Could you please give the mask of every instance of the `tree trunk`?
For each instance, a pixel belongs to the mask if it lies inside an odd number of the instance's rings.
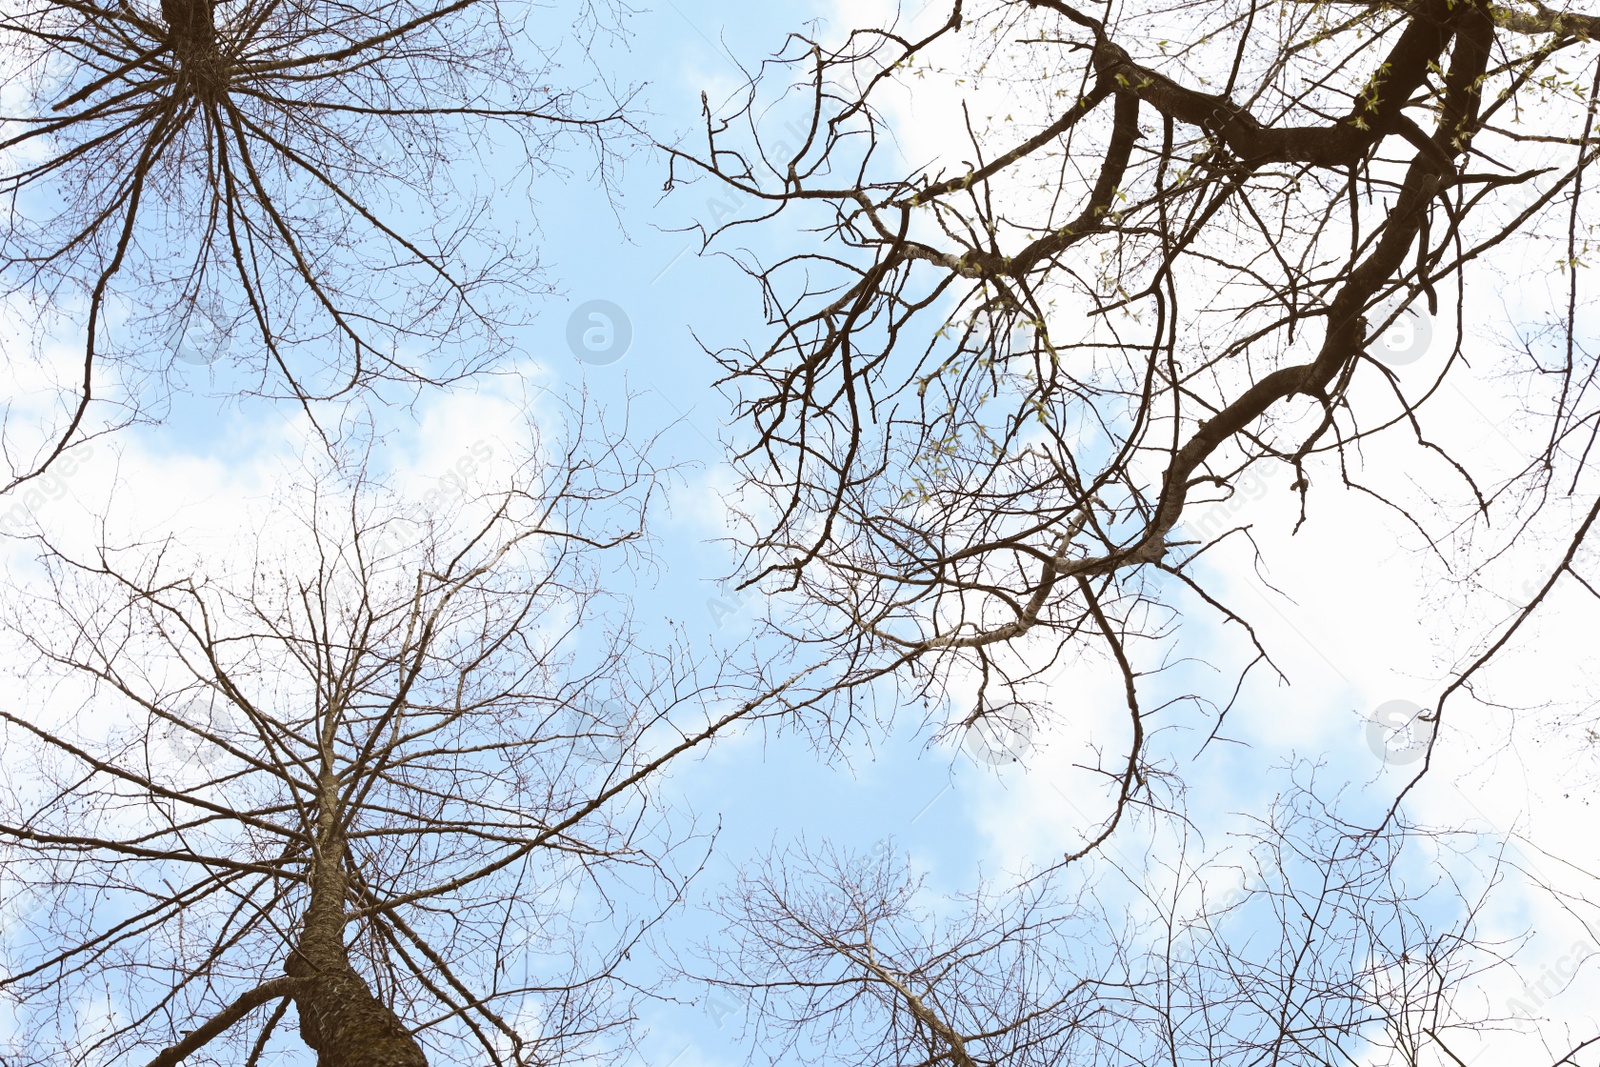
[[[366,982],[348,965],[342,972],[316,974],[311,989],[295,997],[302,1039],[318,1053],[317,1067],[428,1067],[424,1054],[396,1015],[372,995]],[[299,968],[302,958],[296,953],[286,968],[293,975]]]
[[[168,42],[178,62],[188,89],[203,99],[215,101],[225,94],[228,84],[228,68],[218,47],[213,0],[161,0],[162,14],[168,26]]]
[[[344,900],[348,884],[346,845],[336,813],[336,787],[331,780],[325,781],[311,874],[312,894],[300,940],[284,966],[290,976],[313,979],[309,987],[295,996],[302,1040],[318,1053],[317,1067],[428,1067],[424,1053],[399,1018],[373,995],[367,983],[351,966],[344,942]]]
[[[175,45],[186,46],[190,49],[197,49],[207,44],[214,46],[215,36],[214,12],[212,0],[161,0],[161,10]]]

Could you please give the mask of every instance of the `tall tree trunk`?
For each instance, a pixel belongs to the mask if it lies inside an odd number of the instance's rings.
[[[227,90],[229,82],[228,66],[218,48],[213,0],[161,0],[162,13],[168,25],[168,41],[179,64],[184,79],[193,93],[203,99],[213,102],[220,100]]]
[[[284,967],[290,976],[313,979],[309,986],[295,996],[303,1041],[318,1053],[317,1067],[428,1067],[424,1054],[401,1020],[372,994],[369,984],[352,968],[344,941],[344,902],[348,884],[346,844],[337,814],[336,785],[330,778],[324,784],[315,852],[311,872],[312,892],[301,936]]]
[[[214,49],[215,43],[214,10],[212,0],[160,0],[163,17],[167,23],[173,43],[182,50],[201,50],[209,46]]]

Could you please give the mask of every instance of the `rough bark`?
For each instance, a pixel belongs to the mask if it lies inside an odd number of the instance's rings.
[[[369,984],[353,969],[344,941],[344,900],[349,886],[348,853],[337,802],[337,782],[330,772],[324,776],[312,872],[312,892],[300,940],[284,965],[287,975],[308,980],[294,995],[302,1040],[318,1053],[317,1067],[428,1067],[421,1048],[395,1013],[372,994]]]
[[[215,35],[214,12],[212,0],[162,0],[161,7],[163,18],[167,22],[174,44],[183,43],[191,46],[205,42],[214,43]]]

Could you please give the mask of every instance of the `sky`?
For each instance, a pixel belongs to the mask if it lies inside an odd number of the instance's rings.
[[[582,389],[613,416],[626,409],[630,436],[659,435],[657,459],[687,464],[654,524],[658,567],[627,588],[646,635],[666,636],[668,618],[702,651],[737,648],[765,606],[759,593],[732,593],[726,522],[728,405],[713,386],[718,369],[701,347],[760,341],[767,333],[756,286],[725,258],[702,255],[690,226],[729,208],[728,198],[703,181],[663,196],[664,160],[644,153],[628,161],[614,202],[594,186],[585,157],[575,152],[538,188],[540,249],[559,288],[518,338],[517,373],[389,412],[382,461],[410,494],[446,490],[467,456],[508,452],[525,419],[555,427],[554,398]],[[1253,522],[1265,564],[1239,551],[1219,553],[1207,577],[1259,627],[1288,681],[1253,674],[1220,742],[1203,744],[1213,722],[1175,708],[1151,743],[1185,778],[1187,808],[1210,853],[1223,856],[1311,762],[1354,818],[1383,810],[1416,769],[1415,754],[1373,724],[1423,705],[1550,569],[1549,541],[1510,553],[1470,610],[1437,576],[1415,534],[1359,494],[1326,483],[1314,496],[1314,518],[1295,534],[1296,497],[1270,475],[1215,522]],[[840,753],[820,754],[801,736],[746,730],[671,775],[668,795],[718,831],[712,862],[663,937],[681,944],[721,934],[704,901],[763,850],[806,840],[903,853],[936,893],[955,893],[1072,850],[1104,814],[1104,798],[1078,769],[1088,748],[1122,741],[1121,681],[1107,663],[1073,662],[1050,681],[1051,723],[1001,756],[980,738],[932,739],[914,713],[883,735],[853,738]],[[1534,1001],[1540,1015],[1479,1036],[1467,1063],[1531,1062],[1535,1045],[1600,1015],[1600,926],[1592,910],[1565,911],[1541,884],[1583,899],[1600,867],[1591,794],[1597,765],[1578,713],[1593,702],[1595,607],[1565,582],[1487,677],[1482,697],[1455,703],[1430,773],[1405,801],[1416,823],[1481,833],[1476,849],[1435,863],[1465,882],[1484,875],[1498,850],[1516,864],[1480,919],[1491,936],[1526,939],[1518,970],[1493,971],[1470,991],[1497,1008]],[[28,512],[45,529],[71,531],[112,496],[130,529],[180,531],[192,547],[232,552],[239,508],[259,508],[306,445],[306,425],[293,409],[207,396],[210,367],[186,362],[179,370],[191,387],[165,423],[94,442]],[[837,31],[884,7],[841,0],[759,6],[668,0],[633,17],[630,39],[595,56],[599,68],[640,84],[654,134],[693,136],[703,90],[715,108],[735,95],[748,68],[812,18]],[[652,1067],[697,1067],[742,1062],[737,1005],[685,986],[675,1002],[647,1003],[635,1062]],[[1524,447],[1510,400],[1487,374],[1469,372],[1442,399],[1438,424],[1458,448],[1499,470],[1515,464]],[[1183,622],[1186,664],[1158,684],[1208,686],[1243,654],[1238,631],[1199,610]],[[957,92],[947,87],[905,106],[901,151],[910,159],[937,154],[948,131],[929,116]],[[1107,852],[1128,871],[1171,858],[1172,839],[1141,824],[1116,836]],[[1363,457],[1371,474],[1403,483],[1415,458],[1399,446]],[[1447,349],[1445,326],[1432,324],[1432,339],[1399,374],[1415,383]],[[798,240],[780,225],[745,230],[738,240],[769,256]],[[1563,988],[1528,988],[1575,959],[1588,961]],[[496,469],[488,462],[466,477],[485,479]],[[29,328],[13,308],[10,332]]]

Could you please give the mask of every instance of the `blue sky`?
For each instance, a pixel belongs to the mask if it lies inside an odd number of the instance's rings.
[[[692,464],[656,522],[658,568],[626,588],[646,635],[667,636],[664,618],[678,621],[693,647],[708,651],[736,646],[763,606],[756,594],[739,601],[720,588],[734,561],[714,540],[722,524],[714,502],[728,411],[712,385],[718,369],[696,343],[761,345],[767,334],[756,286],[724,258],[698,256],[698,237],[682,230],[709,213],[718,192],[705,181],[662,198],[665,159],[642,153],[628,160],[614,204],[588,182],[587,158],[577,150],[564,160],[568,175],[536,185],[543,256],[559,289],[517,339],[525,381],[486,386],[488,394],[527,396],[538,413],[540,392],[586,391],[616,417],[626,404],[633,433],[661,435],[658,461]],[[1390,699],[1424,700],[1437,682],[1441,627],[1388,520],[1352,498],[1296,538],[1288,535],[1295,504],[1285,492],[1248,504],[1283,561],[1268,586],[1242,555],[1222,555],[1212,575],[1256,621],[1290,673],[1289,685],[1253,675],[1227,732],[1251,744],[1220,741],[1196,754],[1212,720],[1175,704],[1153,744],[1189,781],[1189,810],[1216,848],[1287,786],[1294,760],[1323,760],[1322,782],[1345,782],[1352,813],[1369,814],[1386,803],[1407,769],[1385,764],[1369,745],[1364,716]],[[1017,764],[990,768],[950,741],[933,744],[915,709],[885,735],[853,737],[844,751],[825,760],[797,733],[736,735],[673,774],[674,801],[722,831],[698,890],[708,892],[767,846],[826,838],[866,852],[889,840],[942,892],[970,888],[979,872],[996,875],[1069,849],[1102,812],[1104,798],[1074,768],[1086,743],[1118,743],[1119,682],[1101,664],[1083,663],[1058,678],[1051,702],[1062,714]],[[831,4],[739,5],[670,0],[629,20],[630,39],[595,56],[600,67],[622,81],[640,81],[653,135],[696,134],[702,89],[717,106],[741,81],[737,58],[751,67],[804,22],[839,11]],[[163,515],[179,520],[207,507],[206,492],[266,490],[269,452],[292,453],[294,412],[261,403],[232,405],[193,395],[179,398],[172,420],[97,446],[97,479],[156,476]],[[1540,754],[1507,786],[1500,726],[1488,718],[1414,802],[1430,821],[1459,820],[1503,836],[1541,817],[1540,840],[1558,840],[1583,815],[1540,793]],[[656,1067],[735,1062],[735,1021],[697,992],[685,991],[686,1003],[648,1005],[638,1061]],[[395,463],[415,473],[446,472],[475,437],[471,399],[457,394],[384,414]],[[1154,681],[1146,703],[1192,690],[1212,693],[1227,674],[1206,664],[1240,661],[1239,631],[1197,614],[1173,648],[1194,659]],[[579,361],[568,344],[569,320],[580,304],[607,300],[625,313],[633,336],[625,357],[605,365]],[[1572,665],[1585,654],[1571,629],[1555,623],[1528,648]],[[676,916],[664,937],[681,942],[719,933],[711,916],[692,906]],[[1137,825],[1114,842],[1133,866],[1166,846]],[[760,256],[794,243],[782,222],[738,236]],[[1506,929],[1530,913],[1514,900],[1506,905]],[[1572,939],[1555,932],[1544,947],[1559,955]],[[188,368],[188,382],[204,383],[206,368]],[[1505,788],[1492,794],[1473,785],[1492,779]],[[91,503],[91,478],[75,487]],[[586,76],[570,56],[569,77]]]

